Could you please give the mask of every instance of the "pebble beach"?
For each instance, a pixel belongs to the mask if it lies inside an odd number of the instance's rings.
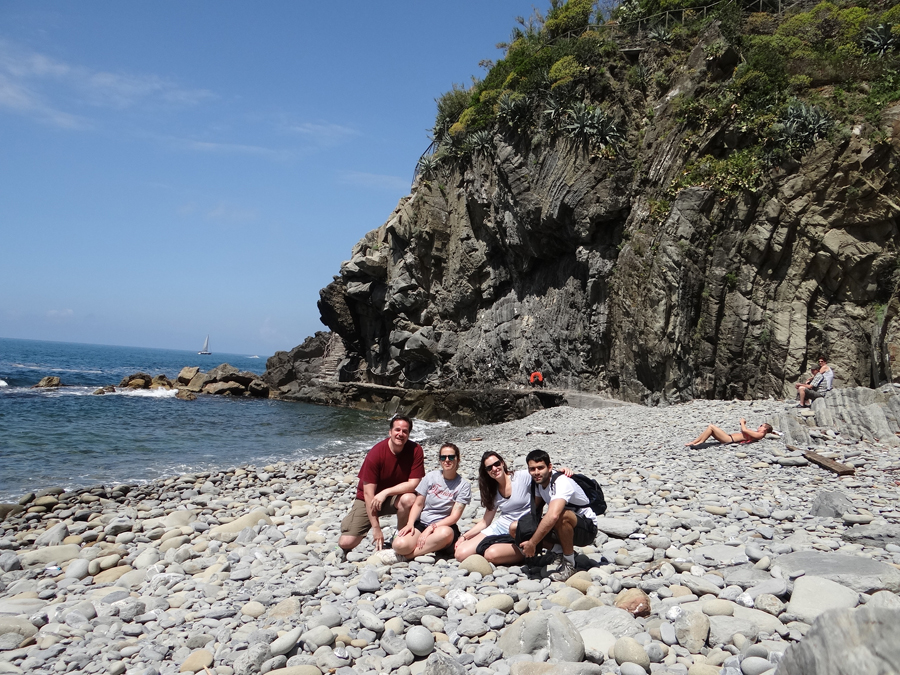
[[[472,482],[473,500],[459,524],[463,532],[481,517],[476,481],[478,461],[486,449],[500,453],[514,469],[524,467],[524,456],[536,447],[548,451],[554,463],[597,478],[609,504],[594,545],[579,550],[578,573],[566,582],[551,582],[545,569],[494,567],[478,555],[463,562],[432,555],[391,566],[369,564],[373,549],[368,539],[342,563],[336,553],[340,522],[353,499],[363,452],[191,474],[137,485],[102,486],[69,492],[54,487],[21,497],[22,512],[4,505],[0,525],[0,673],[98,673],[148,675],[192,672],[222,675],[418,674],[536,675],[585,673],[727,675],[787,672],[802,658],[830,658],[829,609],[900,618],[900,449],[874,440],[847,439],[829,428],[814,429],[815,451],[855,468],[855,474],[841,477],[809,462],[775,435],[753,444],[683,447],[710,422],[735,432],[742,416],[752,429],[777,415],[793,414],[792,401],[699,401],[668,407],[554,408],[511,423],[470,429],[448,428],[425,445],[426,471],[436,467],[439,441],[452,440],[462,448],[461,473]],[[396,520],[383,518],[389,539]]]

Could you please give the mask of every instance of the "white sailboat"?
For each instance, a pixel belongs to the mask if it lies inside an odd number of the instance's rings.
[[[202,348],[198,353],[200,355],[211,355],[211,351],[209,351],[209,335],[207,335]]]

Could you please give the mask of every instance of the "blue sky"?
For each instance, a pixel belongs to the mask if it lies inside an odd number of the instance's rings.
[[[416,160],[428,145],[437,95],[484,72],[477,63],[503,56],[494,44],[508,39],[517,15],[529,15],[533,2],[493,0],[316,3],[276,0],[264,2],[46,2],[3,0],[0,11],[0,336],[194,350],[209,332],[213,351],[267,355],[294,346],[322,327],[316,307],[319,290],[330,282],[354,244],[368,231],[381,225],[409,188]]]

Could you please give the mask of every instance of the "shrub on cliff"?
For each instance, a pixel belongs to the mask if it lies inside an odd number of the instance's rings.
[[[451,126],[458,121],[460,116],[468,106],[472,95],[463,85],[453,84],[451,90],[443,94],[436,100],[437,106],[437,114],[432,134],[433,139],[439,144],[448,133]]]
[[[569,0],[563,3],[559,0],[552,0],[550,10],[547,15],[544,28],[550,37],[555,37],[582,32],[588,26],[593,10],[594,0]]]

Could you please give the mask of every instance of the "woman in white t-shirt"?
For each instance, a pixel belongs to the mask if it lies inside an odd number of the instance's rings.
[[[440,447],[439,455],[440,469],[427,472],[416,488],[416,500],[410,510],[408,524],[398,532],[391,549],[386,549],[376,553],[368,560],[383,564],[392,564],[406,561],[432,552],[446,550],[448,554],[453,552],[453,546],[460,536],[457,522],[466,506],[471,500],[471,487],[469,481],[458,474],[460,455],[459,447],[452,443],[446,443]]]
[[[455,556],[459,562],[478,552],[493,564],[506,565],[515,564],[524,560],[524,556],[514,542],[509,533],[509,526],[530,512],[531,504],[531,476],[527,470],[510,471],[505,461],[499,454],[493,451],[486,451],[482,457],[479,468],[479,487],[482,505],[486,509],[483,518],[456,541]],[[572,471],[562,466],[561,471],[570,476]]]

